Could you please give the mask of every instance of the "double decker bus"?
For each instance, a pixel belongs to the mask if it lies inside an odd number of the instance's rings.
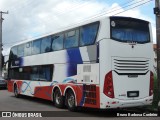
[[[10,51],[8,67],[8,91],[14,92],[15,96],[24,95],[40,98],[53,101],[56,107],[61,108],[65,106],[70,110],[73,111],[78,107],[86,107],[103,109],[131,107],[148,105],[152,103],[153,97],[153,50],[151,28],[151,24],[146,21],[128,17],[113,16],[109,17],[105,17],[91,20],[85,22],[39,38],[18,44],[13,46]]]

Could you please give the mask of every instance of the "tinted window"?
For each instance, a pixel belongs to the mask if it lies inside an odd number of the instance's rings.
[[[41,53],[50,52],[51,50],[51,37],[49,36],[50,37],[46,37],[42,39],[41,46]]]
[[[39,71],[39,79],[43,81],[51,81],[52,79],[51,77],[52,75],[51,71],[52,73],[51,66],[40,66]]]
[[[121,18],[115,17],[117,18],[111,18],[111,38],[118,41],[123,42],[133,42],[142,43],[146,43],[150,41],[149,28],[148,22],[136,19],[126,18]]]
[[[52,50],[54,51],[63,49],[63,46],[64,34],[59,34],[61,35],[56,35],[52,37],[53,42],[52,43]]]
[[[20,45],[18,47],[18,52],[17,55],[18,53],[18,57],[23,57],[24,55],[24,44]]]
[[[96,38],[98,32],[98,28],[99,24],[98,22],[96,23],[84,26],[83,25],[80,29],[80,46],[82,46],[94,44],[94,42]]]
[[[40,47],[41,49],[40,43],[41,45],[41,39],[39,40],[33,41],[32,52],[33,56],[35,54],[39,54],[40,52]]]
[[[21,68],[24,70],[20,73],[21,75],[20,79],[23,80],[31,80],[31,71],[32,69],[30,68],[33,68],[28,66],[26,67]]]
[[[77,47],[78,46],[79,34],[79,30],[77,29],[78,30],[73,30],[65,33],[65,36],[64,47],[67,48]]]
[[[9,70],[9,76],[11,79],[24,80],[41,81],[52,81],[53,69],[53,65],[44,65],[40,66],[29,66],[18,68],[13,68]]]
[[[11,50],[10,55],[12,59],[16,59],[17,57],[17,47],[15,47],[11,48]]]
[[[19,79],[19,69],[17,68],[13,68],[15,69],[10,69],[9,72],[9,77],[12,79]]]
[[[39,80],[39,75],[38,66],[33,66],[31,69],[30,79],[33,80]]]
[[[32,42],[29,42],[25,44],[24,47],[24,56],[28,56],[31,55]]]

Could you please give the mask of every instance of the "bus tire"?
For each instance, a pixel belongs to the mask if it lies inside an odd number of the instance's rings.
[[[14,86],[14,94],[16,98],[20,98],[18,97],[20,96],[18,92],[18,88],[16,84]]]
[[[77,110],[77,106],[75,105],[76,101],[75,100],[75,96],[72,90],[68,90],[65,97],[66,97],[65,101],[66,99],[65,103],[66,101],[66,105],[68,109],[69,110],[73,112],[76,112]]]
[[[64,106],[64,100],[62,95],[61,94],[60,90],[57,88],[54,92],[54,105],[58,108],[63,108]]]

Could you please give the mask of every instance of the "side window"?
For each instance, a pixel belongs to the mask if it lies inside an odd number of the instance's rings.
[[[37,40],[33,41],[32,50],[32,55],[37,54],[39,54],[41,50],[40,51],[41,45],[40,47],[41,43],[41,39],[39,40]]]
[[[53,65],[45,65],[41,66],[34,66],[30,69],[32,69],[31,76],[30,80],[31,79],[32,80],[47,81],[52,81],[53,69]]]
[[[40,67],[36,66],[34,66],[32,67],[31,78],[30,76],[31,80],[39,80],[39,73],[38,68]]]
[[[13,68],[8,71],[10,71],[9,76],[10,78],[15,79],[19,79],[19,74],[18,70],[20,69],[17,68]]]
[[[22,76],[21,79],[24,80],[30,80],[31,78],[30,79],[31,75],[31,70],[32,70],[30,66],[25,67],[21,68],[23,69],[22,74],[21,72]]]
[[[31,55],[32,42],[29,42],[25,44],[24,47],[24,56],[28,56]]]
[[[17,57],[17,47],[15,47],[11,48],[11,50],[10,55],[11,59],[16,59]]]
[[[80,46],[82,46],[94,44],[98,31],[98,29],[99,23],[97,23],[99,22],[88,25],[82,26],[80,29]]]
[[[65,36],[64,47],[67,48],[77,47],[79,42],[78,43],[79,39],[79,29],[75,29],[77,30],[73,30],[65,33]]]
[[[56,35],[52,37],[53,42],[52,43],[52,49],[53,51],[62,50],[63,48],[63,46],[64,34],[59,34],[61,35]]]
[[[51,81],[52,79],[53,68],[52,70],[53,66],[51,64],[50,66],[48,65],[44,66],[40,66],[39,73],[39,79],[42,81]]]
[[[44,53],[52,51],[51,50],[51,37],[49,36],[50,37],[46,37],[42,39],[41,46],[41,53]]]
[[[37,65],[39,66],[28,66],[24,67],[16,68],[9,69],[9,76],[11,79],[24,80],[41,81],[48,81],[48,82],[52,81],[53,69],[53,65],[41,65],[43,66]]]
[[[23,57],[24,55],[24,44],[20,45],[18,47],[18,53],[17,51],[18,57]]]

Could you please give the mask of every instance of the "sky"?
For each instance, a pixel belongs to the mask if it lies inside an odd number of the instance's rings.
[[[155,0],[0,0],[0,11],[4,12],[9,11],[9,14],[3,14],[4,21],[3,22],[3,37],[2,35],[3,43],[3,55],[8,55],[11,46],[17,43],[50,33],[54,32],[67,26],[81,22],[94,17],[105,16],[114,16],[112,15],[121,16],[126,16],[143,19],[151,22],[153,34],[153,39],[155,44],[156,40],[155,16],[153,13],[153,9],[155,4]],[[130,9],[134,7],[134,9]]]

